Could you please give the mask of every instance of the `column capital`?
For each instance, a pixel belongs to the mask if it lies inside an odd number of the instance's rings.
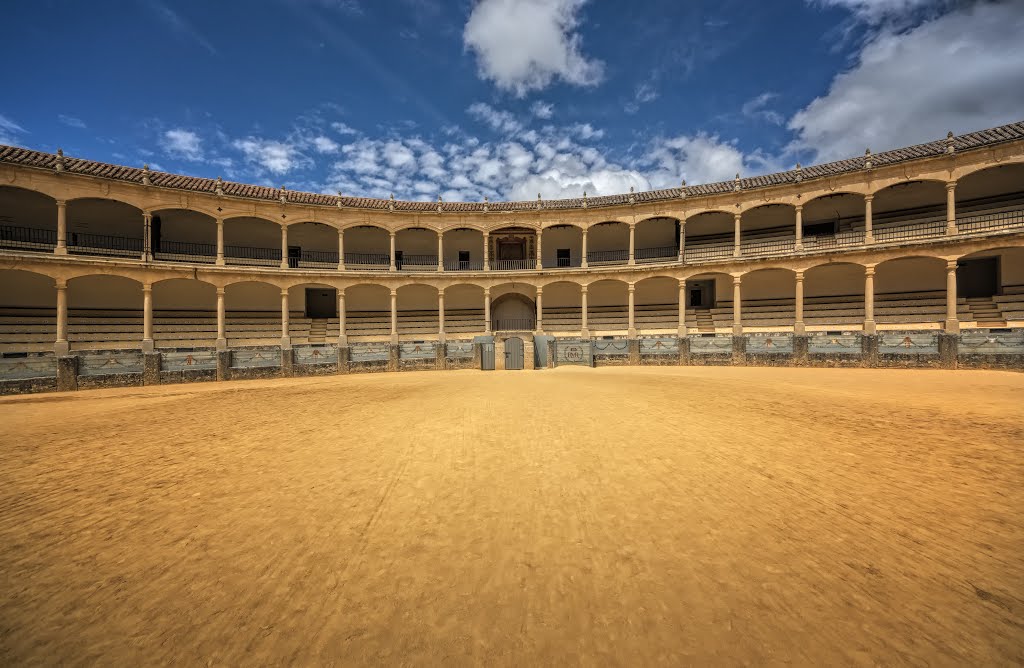
[[[874,276],[875,274],[875,268],[874,264],[869,266],[865,266],[865,275],[868,276]]]
[[[873,193],[869,193],[864,195],[865,202],[872,202],[874,198],[874,194]]]
[[[627,284],[627,289],[629,293],[634,293],[635,291],[635,284],[631,283]]]
[[[794,207],[796,212],[802,212],[804,204],[795,204]]]
[[[490,287],[484,287],[483,289],[485,297],[490,295]]]
[[[142,289],[144,293],[147,292],[151,292],[152,290],[152,283],[143,283],[142,285]]]
[[[588,286],[586,285],[581,285],[581,294],[587,294],[588,290]]]
[[[678,284],[679,282],[679,288],[681,289],[685,289],[687,279],[679,279]]]
[[[55,281],[55,287],[59,290],[63,290],[67,289],[67,279],[57,278]]]
[[[737,275],[733,276],[733,286],[737,286],[741,285],[742,281],[742,276],[740,275]]]
[[[947,260],[947,264],[946,267],[948,272],[955,271],[958,267],[958,260]]]
[[[67,203],[66,200],[61,199],[57,199],[55,204],[59,207],[65,207]]]
[[[445,293],[445,289],[443,288],[438,288],[438,294],[439,298],[443,298]]]
[[[734,220],[738,221],[740,220],[742,216],[742,212],[735,212],[734,215]]]
[[[397,289],[391,289],[390,292],[390,296],[393,298],[397,297]]]
[[[947,191],[951,191],[955,189],[957,185],[957,181],[955,180],[950,180],[952,181],[947,181],[945,185]]]
[[[226,293],[226,289],[223,287],[217,287],[216,290],[216,294],[219,295],[223,295]]]
[[[389,230],[389,235],[391,238],[395,238],[397,233],[397,231],[391,230]]]
[[[284,297],[288,297],[289,295],[289,290],[287,289],[282,288],[281,291],[281,296]]]
[[[795,270],[794,275],[795,273],[795,279],[798,281],[803,281],[804,279],[804,270]]]
[[[539,286],[537,287],[536,288],[536,294],[538,295],[542,295],[543,293],[543,286]]]

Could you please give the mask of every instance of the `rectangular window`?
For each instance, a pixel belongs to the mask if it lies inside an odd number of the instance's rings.
[[[459,250],[458,253],[458,268],[461,270],[468,270],[470,267],[470,252],[467,250]]]
[[[570,249],[565,248],[563,249],[557,249],[556,254],[556,261],[558,267],[567,267],[571,266],[571,260]]]

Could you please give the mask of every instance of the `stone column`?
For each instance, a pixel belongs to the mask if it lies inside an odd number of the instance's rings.
[[[628,265],[635,265],[635,223],[629,224],[629,246]]]
[[[489,233],[484,231],[483,236],[483,271],[490,271],[489,254]]]
[[[219,217],[216,221],[217,232],[216,241],[216,265],[222,266],[226,265],[224,251],[224,220]]]
[[[679,311],[678,320],[678,337],[684,337],[687,335],[686,314],[686,281],[684,279],[679,281],[679,300],[678,307]]]
[[[685,228],[686,220],[680,220],[679,225],[679,256],[678,258],[680,262],[683,262],[685,258]]]
[[[288,268],[288,236],[287,225],[282,223],[281,228],[281,256],[280,268],[284,269]]]
[[[795,271],[795,312],[794,335],[802,335],[805,333],[804,312],[804,271]]]
[[[873,218],[872,207],[874,195],[872,194],[865,195],[865,243],[870,244],[874,242],[873,231]]]
[[[736,213],[734,216],[734,257],[741,257],[741,213]]]
[[[152,260],[151,230],[152,220],[152,214],[148,212],[143,212],[143,246],[141,260],[145,262]]]
[[[947,199],[947,222],[946,235],[956,235],[958,231],[956,219],[955,191],[956,185],[956,181],[952,181],[946,183]]]
[[[446,337],[444,327],[445,312],[444,311],[445,307],[444,302],[444,289],[438,289],[438,304],[439,326],[439,341],[442,345],[446,341]]]
[[[543,255],[542,250],[542,242],[543,228],[538,230],[536,238],[536,269],[540,271],[543,267],[543,263],[542,259]]]
[[[392,231],[390,233],[390,247],[389,245],[390,263],[389,270],[393,272],[397,271],[396,260],[396,232]]]
[[[635,284],[628,284],[628,325],[627,336],[630,340],[636,337],[635,318]]]
[[[339,339],[338,344],[339,348],[343,347],[347,347],[346,318],[345,301],[345,293],[343,289],[337,290],[338,300],[339,334]]]
[[[958,333],[960,329],[957,310],[957,260],[949,260],[947,264],[946,298],[947,310],[945,324],[945,333],[952,334]]]
[[[865,335],[874,335],[876,331],[876,324],[874,320],[874,278],[875,270],[874,266],[869,266],[865,268],[865,319],[863,329]]]
[[[795,205],[795,248],[797,251],[802,250],[803,246],[802,239],[802,205]]]
[[[536,334],[543,334],[543,308],[542,304],[543,292],[543,287],[536,287]]]
[[[588,320],[588,286],[581,286],[581,336],[585,338],[589,337],[589,332],[587,320]]]
[[[56,279],[56,310],[57,324],[56,339],[54,348],[55,356],[60,357],[69,355],[68,326],[67,291],[67,282],[63,279]]]
[[[63,200],[57,200],[57,232],[56,245],[54,250],[54,254],[59,255],[66,255],[67,251],[66,242],[67,238],[66,215],[66,202]]]
[[[219,351],[227,349],[226,328],[225,305],[225,287],[219,287],[216,289],[217,299],[217,334],[216,347]]]
[[[490,287],[484,287],[484,311],[485,327],[484,331],[486,335],[491,333],[490,303]]]
[[[743,334],[742,321],[742,301],[741,288],[742,278],[736,275],[733,279],[733,331],[733,336],[740,336]]]
[[[581,268],[588,268],[588,228],[583,228],[582,233],[582,247]]]
[[[339,228],[338,231],[338,251],[339,257],[338,266],[338,270],[341,271],[345,270],[344,251],[344,230]]]
[[[151,353],[154,351],[153,328],[152,289],[152,284],[146,283],[142,285],[143,297],[143,317],[144,315],[142,349],[144,353]]]
[[[443,236],[443,232],[438,230],[438,249],[437,253],[438,255],[438,261],[437,268],[439,272],[444,272],[444,257]]]
[[[397,304],[397,290],[393,288],[390,293],[391,332],[390,337],[392,345],[397,345],[398,341],[398,327]]]
[[[282,323],[281,328],[282,332],[281,345],[282,349],[290,349],[291,347],[289,330],[290,332],[289,319],[290,315],[289,308],[289,294],[287,289],[281,289],[281,317]]]

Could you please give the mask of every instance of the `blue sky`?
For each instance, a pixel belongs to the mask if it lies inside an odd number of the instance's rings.
[[[719,180],[858,155],[868,146],[877,151],[1024,119],[1024,0],[629,0],[268,0],[230,1],[114,0],[96,3],[38,0],[5,7],[3,96],[0,100],[0,142],[104,161],[321,192],[414,199],[530,199],[605,194]]]

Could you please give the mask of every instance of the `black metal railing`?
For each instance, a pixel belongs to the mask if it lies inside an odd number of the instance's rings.
[[[705,244],[703,245],[687,245],[684,249],[684,260],[687,262],[698,262],[727,257],[731,257],[734,253],[734,246],[731,244]]]
[[[524,259],[522,260],[491,260],[491,270],[507,271],[536,269],[536,259]]]
[[[281,250],[278,248],[265,248],[238,246],[225,246],[224,250],[225,260],[226,264],[233,264],[263,266],[279,266],[281,261]]]
[[[544,268],[577,268],[581,267],[581,257],[570,256],[569,258],[557,258],[552,261],[545,261],[543,265]]]
[[[76,232],[68,234],[67,245],[69,253],[88,255],[104,255],[127,256],[141,255],[143,251],[143,239]]]
[[[889,242],[941,236],[945,234],[947,224],[945,220],[932,220],[924,222],[918,222],[893,226],[877,228],[873,230],[873,236],[876,242]]]
[[[483,268],[483,264],[482,260],[448,260],[444,262],[444,267],[445,271],[481,271]]]
[[[164,261],[211,263],[216,262],[217,246],[213,244],[171,241],[161,239],[154,247],[153,251],[154,259]]]
[[[2,225],[0,229],[0,247],[12,249],[51,251],[56,246],[57,238],[56,231],[50,230]]]
[[[364,269],[379,270],[385,270],[389,269],[391,262],[389,253],[352,253],[346,252],[344,255],[346,267],[353,266]]]
[[[322,268],[337,268],[339,257],[338,253],[335,251],[301,250],[297,261],[297,267]]]
[[[492,319],[492,331],[533,331],[536,323],[535,319],[531,318],[515,318],[511,319]]]
[[[396,262],[397,269],[411,271],[436,271],[438,266],[438,255],[416,254],[403,254]]]
[[[678,259],[678,247],[674,246],[657,247],[636,249],[634,255],[636,262],[645,262],[672,261]]]
[[[587,260],[588,264],[609,264],[624,263],[628,262],[628,249],[620,250],[596,251],[588,251],[587,256]]]
[[[805,250],[818,250],[857,245],[864,243],[864,231],[851,230],[832,234],[814,235],[804,236],[802,240],[802,245]]]
[[[957,217],[957,228],[959,233],[968,233],[989,230],[1007,229],[1024,226],[1024,210],[1004,211],[987,214]]]
[[[756,241],[741,242],[741,254],[744,256],[759,256],[785,254],[792,253],[795,248],[795,238],[793,239],[776,239]]]

